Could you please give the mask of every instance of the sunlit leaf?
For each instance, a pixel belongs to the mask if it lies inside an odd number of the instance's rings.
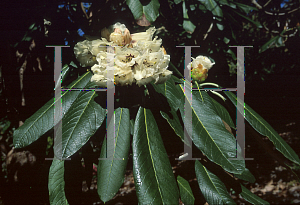
[[[241,184],[242,189],[242,193],[240,195],[241,197],[250,203],[251,203],[255,205],[268,205],[270,204],[266,201],[262,199],[254,194],[249,190],[242,185]]]
[[[228,132],[223,123],[221,119],[215,110],[216,109],[209,95],[205,91],[195,90],[192,97],[192,104],[190,99],[187,99],[189,104],[185,106],[189,106],[192,110],[192,124],[185,124],[185,126],[192,126],[192,133],[187,129],[188,134],[192,137],[193,142],[210,160],[219,165],[223,167],[223,169],[229,172],[239,174],[243,172],[245,168],[245,160],[231,160],[228,158],[236,158],[236,154],[238,154],[238,158],[242,158],[240,145],[236,146],[236,140],[232,134]],[[179,86],[182,92],[180,111],[183,121],[185,122],[184,117],[183,119],[184,113],[184,106],[186,95],[184,95],[184,88],[180,83]],[[190,92],[188,89],[186,92]]]
[[[159,15],[159,12],[160,4],[158,0],[152,0],[145,6],[143,6],[139,0],[126,0],[126,2],[132,13],[135,19],[139,19],[145,14],[146,19],[150,22],[154,22]]]
[[[187,11],[185,4],[185,2],[184,0],[182,5],[183,11],[183,19],[184,17],[183,23],[183,27],[187,32],[192,33],[193,33],[196,27],[189,19]]]
[[[186,180],[180,176],[178,174],[177,178],[177,182],[179,187],[180,192],[180,196],[181,200],[183,203],[184,204],[194,204],[195,199],[193,193],[189,184],[187,180]]]
[[[23,125],[14,131],[14,135],[13,139],[15,148],[21,148],[29,145],[35,141],[49,130],[54,127],[54,125],[59,122],[59,118],[54,119],[54,106],[56,101],[62,100],[62,117],[68,111],[72,104],[76,99],[80,92],[81,91],[67,91],[62,92],[61,98],[49,100],[46,104],[30,117],[26,119]],[[85,87],[90,80],[92,74],[91,72],[87,72],[80,77],[68,86],[68,88],[81,88]]]
[[[51,205],[58,205],[56,204],[64,205],[68,205],[68,202],[66,198],[64,188],[65,188],[64,173],[64,161],[59,160],[55,159],[54,161],[53,159],[49,172],[49,179],[48,184],[49,196],[49,200]]]
[[[106,138],[104,140],[101,151],[100,158],[97,170],[97,181],[98,193],[102,201],[106,202],[113,198],[118,191],[121,186],[124,182],[124,178],[128,159],[128,154],[130,146],[130,123],[129,108],[119,108],[115,110],[115,119],[113,123],[113,117],[109,124],[108,131],[108,137],[113,135],[113,131],[115,131],[115,144],[106,143],[108,142]],[[108,156],[109,154],[108,149],[114,155]]]
[[[261,134],[261,135],[266,136],[272,141],[277,150],[282,153],[285,157],[299,165],[300,165],[300,161],[299,157],[295,152],[279,135],[264,119],[245,103],[241,105],[245,105],[245,118],[255,130]],[[237,100],[237,96],[231,92],[229,91],[224,91],[224,92],[234,105],[237,106],[237,103],[241,104],[240,100]],[[244,112],[240,114],[244,115]]]
[[[93,100],[98,94],[94,91],[79,91],[80,93],[78,97],[74,103],[66,114],[62,120],[62,139],[60,143],[55,144],[54,149],[56,156],[62,155],[62,158],[68,158],[80,149],[89,139],[97,130],[100,127],[106,116],[106,109],[104,109],[98,104]]]
[[[195,162],[195,170],[197,179],[201,192],[208,203],[209,204],[236,204],[228,193],[224,184],[216,175],[212,173],[208,170],[197,160]]]
[[[154,117],[149,109],[140,107],[136,116],[133,140],[132,144],[133,154],[133,171],[135,186],[139,204],[178,204],[179,198],[179,194],[176,181],[166,152],[164,146],[161,136]]]

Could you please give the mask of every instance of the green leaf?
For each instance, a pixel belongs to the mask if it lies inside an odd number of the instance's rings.
[[[230,39],[229,39],[225,37],[224,36],[223,40],[227,45],[230,41]]]
[[[56,204],[64,205],[68,205],[68,203],[65,194],[64,187],[65,189],[64,172],[64,161],[63,161],[55,159],[52,162],[49,172],[49,179],[48,183],[49,195],[49,200],[51,205],[58,205]]]
[[[255,178],[250,171],[246,168],[245,169],[241,174],[234,174],[234,176],[238,178],[249,182],[254,183],[256,179]]]
[[[135,186],[139,204],[178,204],[179,196],[177,185],[165,148],[154,117],[149,109],[140,107],[136,116],[134,133],[132,145],[133,151],[133,171]]]
[[[223,17],[223,14],[222,10],[214,0],[197,0],[200,2],[210,11],[211,11],[214,16],[221,18]],[[222,19],[216,19],[220,21]]]
[[[281,34],[282,36],[286,31],[287,30],[283,30],[280,34],[280,35],[272,38],[266,43],[263,45],[259,51],[259,53],[260,53],[266,50],[271,47],[274,43],[279,47],[280,46],[284,46],[284,43],[283,45]]]
[[[134,119],[131,119],[130,122],[130,133],[133,137],[134,129]]]
[[[239,15],[240,16],[246,19],[255,25],[259,28],[262,28],[262,24],[261,26],[260,22],[253,21],[253,20],[241,14],[240,13],[233,10],[233,11]]]
[[[228,193],[224,184],[216,175],[212,173],[208,170],[197,160],[195,162],[195,168],[196,176],[201,192],[208,203],[209,204],[219,204],[217,205],[226,204],[236,204]]]
[[[58,156],[62,155],[62,158],[68,158],[80,149],[89,139],[97,130],[100,127],[106,116],[106,109],[104,109],[98,104],[94,100],[94,98],[99,95],[94,91],[80,91],[78,97],[71,107],[62,120],[62,139],[61,143],[57,143],[54,147],[54,151],[57,157]]]
[[[177,182],[179,187],[180,193],[180,197],[182,202],[187,205],[194,204],[195,199],[190,186],[187,180],[178,175],[177,178]]]
[[[270,204],[266,201],[265,201],[259,197],[254,194],[242,185],[241,184],[242,189],[242,193],[240,195],[241,197],[250,203],[251,203],[255,205],[268,205]]]
[[[300,165],[300,161],[298,156],[295,152],[279,135],[266,121],[251,108],[246,104],[244,104],[245,106],[245,118],[254,129],[261,134],[261,135],[266,136],[272,141],[278,151],[280,151],[285,157],[299,165]],[[229,91],[224,91],[224,92],[234,105],[237,106],[237,99],[236,95]],[[241,104],[240,100],[238,100],[238,103]]]
[[[223,169],[229,172],[239,174],[243,172],[245,168],[245,160],[231,160],[228,158],[242,158],[242,155],[240,145],[236,146],[236,140],[232,134],[227,131],[221,119],[215,110],[215,104],[211,101],[211,97],[204,91],[196,90],[198,91],[193,91],[192,100],[192,108],[191,105],[190,99],[188,99],[189,106],[192,110],[192,125],[186,123],[185,126],[192,126],[192,133],[189,132],[190,129],[187,129],[189,135],[191,136],[194,143],[210,160],[219,165],[223,167]],[[184,95],[184,90],[183,85],[179,84],[182,94],[180,109],[181,115],[184,122],[184,106],[186,95]],[[186,92],[191,92],[187,90]]]
[[[61,73],[61,80],[63,83],[69,73],[70,71],[70,69],[68,65],[67,64],[63,66]]]
[[[184,0],[182,5],[183,11],[183,27],[187,32],[192,33],[193,33],[196,27],[189,19],[186,7],[185,5],[185,1]]]
[[[180,94],[175,85],[173,78],[170,78],[166,83],[162,84],[157,84],[157,85],[152,82],[151,83],[154,88],[156,92],[163,94],[166,97],[169,104],[171,108],[170,113],[172,115],[172,119],[170,118],[168,114],[162,111],[160,111],[161,114],[163,118],[167,120],[167,121],[174,131],[181,139],[184,143],[190,146],[188,140],[184,140],[184,135],[183,128],[177,115],[176,111],[178,110],[180,103]]]
[[[234,9],[236,9],[236,5],[234,3],[230,2],[229,2],[226,0],[217,0],[217,1],[219,4],[228,6]]]
[[[32,23],[29,27],[29,30],[32,30],[34,28],[35,24],[34,22],[33,25]]]
[[[174,3],[177,4],[181,3],[183,1],[181,0],[174,0]]]
[[[243,11],[247,14],[248,14],[252,11],[251,10],[259,11],[258,10],[256,7],[254,7],[248,5],[235,2],[233,3],[236,4],[239,9]]]
[[[146,19],[150,22],[154,22],[159,15],[159,11],[160,5],[158,0],[152,0],[145,6],[143,6],[139,0],[126,0],[126,2],[132,13],[135,19],[137,19],[141,18],[144,13],[146,17]]]
[[[53,99],[49,101],[41,108],[35,113],[25,121],[23,125],[14,131],[14,135],[13,139],[15,148],[21,148],[29,145],[35,141],[49,130],[53,128],[55,124],[59,123],[59,118],[54,119],[54,105],[58,100],[62,100],[62,116],[68,111],[72,104],[80,93],[80,91],[70,91],[66,90],[68,91],[63,91],[62,97],[55,100]],[[81,88],[85,87],[90,80],[92,74],[91,72],[87,72],[80,77],[68,86],[68,88]]]
[[[103,202],[106,202],[112,199],[119,190],[124,181],[125,172],[128,159],[128,154],[130,147],[130,116],[128,108],[117,108],[115,111],[115,122],[111,121],[108,128],[109,136],[113,136],[113,131],[115,131],[115,144],[111,144],[107,143],[107,139],[105,137],[102,147],[97,171],[98,181],[97,179],[98,194]],[[110,149],[113,148],[113,156],[107,156],[107,149]],[[108,159],[102,159],[106,157]]]
[[[222,105],[212,98],[211,99],[214,104],[215,110],[217,114],[218,115],[219,115],[221,119],[225,121],[231,128],[236,129],[234,124],[231,118],[229,113],[228,112]]]

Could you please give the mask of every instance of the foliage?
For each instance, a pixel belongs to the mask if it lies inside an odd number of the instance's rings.
[[[246,69],[256,67],[246,72],[246,81],[255,80],[258,74],[262,80],[267,74],[291,71],[299,62],[299,58],[285,64],[276,59],[274,63],[267,60],[268,53],[278,51],[278,55],[285,57],[296,51],[291,45],[295,42],[299,42],[299,15],[293,11],[299,7],[299,2],[287,2],[283,8],[270,1],[254,4],[245,4],[240,1],[222,0],[160,1],[156,0],[146,1],[117,1],[98,1],[86,6],[79,2],[71,3],[40,3],[34,6],[39,8],[28,7],[25,13],[34,12],[34,18],[28,19],[22,27],[26,32],[7,36],[9,47],[20,51],[23,43],[27,44],[37,39],[50,45],[67,44],[73,48],[77,42],[86,39],[99,38],[102,29],[116,22],[126,23],[130,30],[145,31],[143,26],[152,24],[158,28],[157,35],[163,39],[163,44],[167,52],[171,57],[170,70],[173,70],[173,75],[166,83],[159,85],[151,83],[143,87],[134,86],[116,89],[115,121],[106,124],[110,133],[115,124],[116,144],[109,144],[105,136],[101,136],[102,144],[100,158],[108,158],[98,162],[98,193],[101,200],[106,202],[112,199],[122,184],[129,151],[133,153],[133,170],[138,201],[142,204],[177,204],[180,198],[184,203],[194,203],[194,197],[188,182],[180,176],[175,179],[162,138],[172,139],[168,136],[161,136],[155,111],[158,107],[159,113],[168,123],[178,137],[188,146],[192,146],[184,136],[184,126],[191,127],[192,133],[188,133],[191,137],[193,145],[204,154],[208,162],[214,164],[224,172],[233,174],[237,178],[253,183],[255,179],[245,165],[245,160],[228,160],[242,154],[240,146],[236,147],[236,141],[229,127],[236,129],[227,109],[207,92],[200,90],[205,87],[196,83],[197,89],[192,90],[192,103],[185,95],[183,74],[184,60],[183,49],[174,47],[178,45],[201,46],[200,48],[193,48],[193,57],[202,54],[210,55],[217,65],[211,70],[207,81],[219,82],[218,88],[236,86],[236,51],[229,45],[254,45],[245,53]],[[62,143],[58,144],[54,143],[54,154],[62,153],[61,158],[67,158],[79,152],[105,123],[106,96],[100,92],[90,80],[92,74],[89,68],[82,68],[76,60],[71,50],[63,50],[63,71],[61,75],[63,92],[60,99],[51,99],[28,119],[14,133],[14,148],[22,148],[32,144],[59,123],[53,117],[55,101],[62,100],[63,110]],[[196,174],[200,190],[209,204],[235,204],[226,189],[233,184],[225,184],[220,176],[213,173],[203,161],[195,160],[195,170],[187,170]],[[288,159],[295,164],[300,165],[299,157],[262,117],[245,104],[245,119],[258,133],[269,138],[277,149]],[[51,204],[68,204],[64,191],[64,161],[55,158],[49,172],[49,191]],[[268,204],[245,188],[239,180],[240,197],[253,204]],[[52,51],[43,49],[44,60],[44,64],[51,68],[54,57]],[[192,109],[192,124],[184,124],[186,99]],[[223,97],[235,106],[240,102],[232,92],[226,91]],[[267,17],[274,16],[277,11],[285,14],[287,23],[282,27],[283,21],[278,14],[275,21]],[[112,146],[113,160],[105,155]],[[89,91],[70,91],[71,88],[90,89]],[[82,37],[76,33],[80,28],[85,33]]]

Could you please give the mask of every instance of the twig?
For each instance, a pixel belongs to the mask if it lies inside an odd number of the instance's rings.
[[[262,9],[262,6],[259,4],[258,4],[256,0],[251,0],[251,1],[258,9]]]

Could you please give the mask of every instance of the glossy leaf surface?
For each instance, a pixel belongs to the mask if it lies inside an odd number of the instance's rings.
[[[115,144],[106,143],[108,142],[106,138],[104,140],[101,151],[100,158],[97,170],[97,174],[98,176],[97,181],[98,193],[102,201],[106,202],[113,198],[118,191],[121,186],[124,182],[124,177],[126,169],[128,158],[128,154],[130,146],[130,117],[128,108],[117,108],[115,111],[115,120],[110,122],[108,129],[109,136],[114,136]],[[109,156],[109,152],[106,152],[110,149],[114,149],[110,152],[114,155]],[[115,132],[115,135],[112,133]]]
[[[266,136],[272,141],[277,150],[282,153],[285,157],[299,165],[300,165],[300,161],[299,157],[295,152],[279,135],[264,119],[245,103],[245,118],[255,130],[261,134],[261,135]],[[237,106],[237,102],[241,104],[240,100],[237,101],[237,96],[231,92],[229,91],[224,91],[224,92],[234,105]]]
[[[208,170],[197,160],[195,162],[195,170],[197,179],[201,192],[209,204],[219,204],[217,205],[226,204],[236,204],[228,193],[224,184],[216,175],[212,173]]]
[[[133,154],[133,172],[136,191],[138,199],[140,204],[178,204],[179,196],[177,185],[169,160],[154,117],[149,109],[140,107],[136,116],[133,140],[132,144]]]

